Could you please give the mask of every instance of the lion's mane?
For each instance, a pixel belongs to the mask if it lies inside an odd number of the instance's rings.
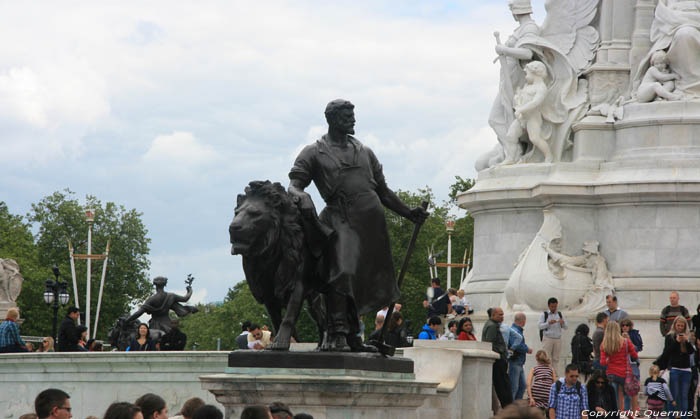
[[[304,236],[300,221],[300,213],[297,207],[280,183],[267,181],[252,181],[245,189],[245,195],[240,196],[241,200],[252,199],[258,199],[263,201],[270,214],[274,227],[268,230],[259,251],[252,255],[244,257],[244,268],[252,293],[258,302],[263,303],[266,288],[273,285],[275,297],[282,301],[286,301],[293,289],[297,278],[301,275],[304,267]]]

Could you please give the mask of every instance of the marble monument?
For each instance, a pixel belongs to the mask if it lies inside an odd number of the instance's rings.
[[[546,15],[541,26],[534,21],[529,0],[510,0],[510,11],[519,25],[504,45],[496,42],[497,65],[501,66],[501,81],[489,120],[499,142],[477,161],[478,178],[474,187],[458,197],[459,204],[475,218],[474,267],[465,288],[478,313],[495,304],[516,307],[537,316],[551,295],[566,301],[565,313],[589,324],[596,312],[604,307],[604,295],[614,291],[623,309],[628,312],[645,338],[643,357],[656,357],[662,348],[657,321],[672,289],[680,292],[682,302],[693,314],[700,298],[697,290],[700,278],[700,247],[696,239],[700,231],[700,2],[671,0],[545,0]],[[575,289],[563,291],[567,280],[577,277]],[[539,341],[533,334],[528,342]]]

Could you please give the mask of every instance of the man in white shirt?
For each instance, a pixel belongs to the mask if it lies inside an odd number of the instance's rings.
[[[542,349],[546,352],[552,362],[552,366],[556,372],[558,366],[561,349],[562,335],[562,329],[568,329],[568,326],[562,314],[557,310],[558,306],[558,300],[553,297],[548,300],[548,311],[543,312],[540,316],[538,324],[542,339]]]

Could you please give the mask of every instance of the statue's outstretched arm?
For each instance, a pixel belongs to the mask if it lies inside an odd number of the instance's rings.
[[[183,296],[175,295],[175,301],[180,302],[187,302],[190,298],[192,294],[192,288],[191,286],[187,286],[186,290],[187,290],[186,294]]]
[[[399,215],[405,218],[411,218],[411,211],[409,207],[403,203],[393,191],[386,186],[386,184],[380,184],[376,190],[382,204]]]
[[[512,47],[508,47],[500,44],[496,46],[496,52],[500,55],[504,55],[512,57],[521,60],[531,60],[533,57],[533,52],[526,48]]]

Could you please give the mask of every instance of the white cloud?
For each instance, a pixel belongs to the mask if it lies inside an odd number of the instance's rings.
[[[239,260],[217,246],[228,241],[224,230],[231,217],[236,196],[251,179],[268,179],[286,184],[290,165],[303,146],[317,139],[327,129],[323,113],[326,102],[342,96],[356,104],[357,137],[376,151],[391,187],[412,190],[429,184],[442,200],[455,175],[474,176],[473,161],[496,142],[485,122],[498,85],[498,64],[493,64],[494,29],[502,32],[504,41],[514,24],[503,0],[492,0],[442,3],[407,1],[400,9],[391,1],[361,0],[354,2],[220,1],[202,2],[183,0],[175,7],[166,1],[126,2],[78,2],[68,8],[58,3],[44,3],[40,14],[32,3],[15,2],[0,7],[0,37],[18,42],[0,42],[0,199],[21,213],[28,211],[31,203],[56,190],[69,187],[82,196],[89,193],[143,211],[152,240],[153,274],[180,278],[192,271],[207,297],[218,301],[234,282],[243,279]]]
[[[216,159],[217,155],[214,149],[209,145],[203,144],[190,132],[176,131],[168,135],[159,135],[152,142],[150,147],[143,157],[145,161],[150,163],[154,162],[171,165],[175,165],[175,170],[179,165],[190,166],[195,166],[209,163]]]

